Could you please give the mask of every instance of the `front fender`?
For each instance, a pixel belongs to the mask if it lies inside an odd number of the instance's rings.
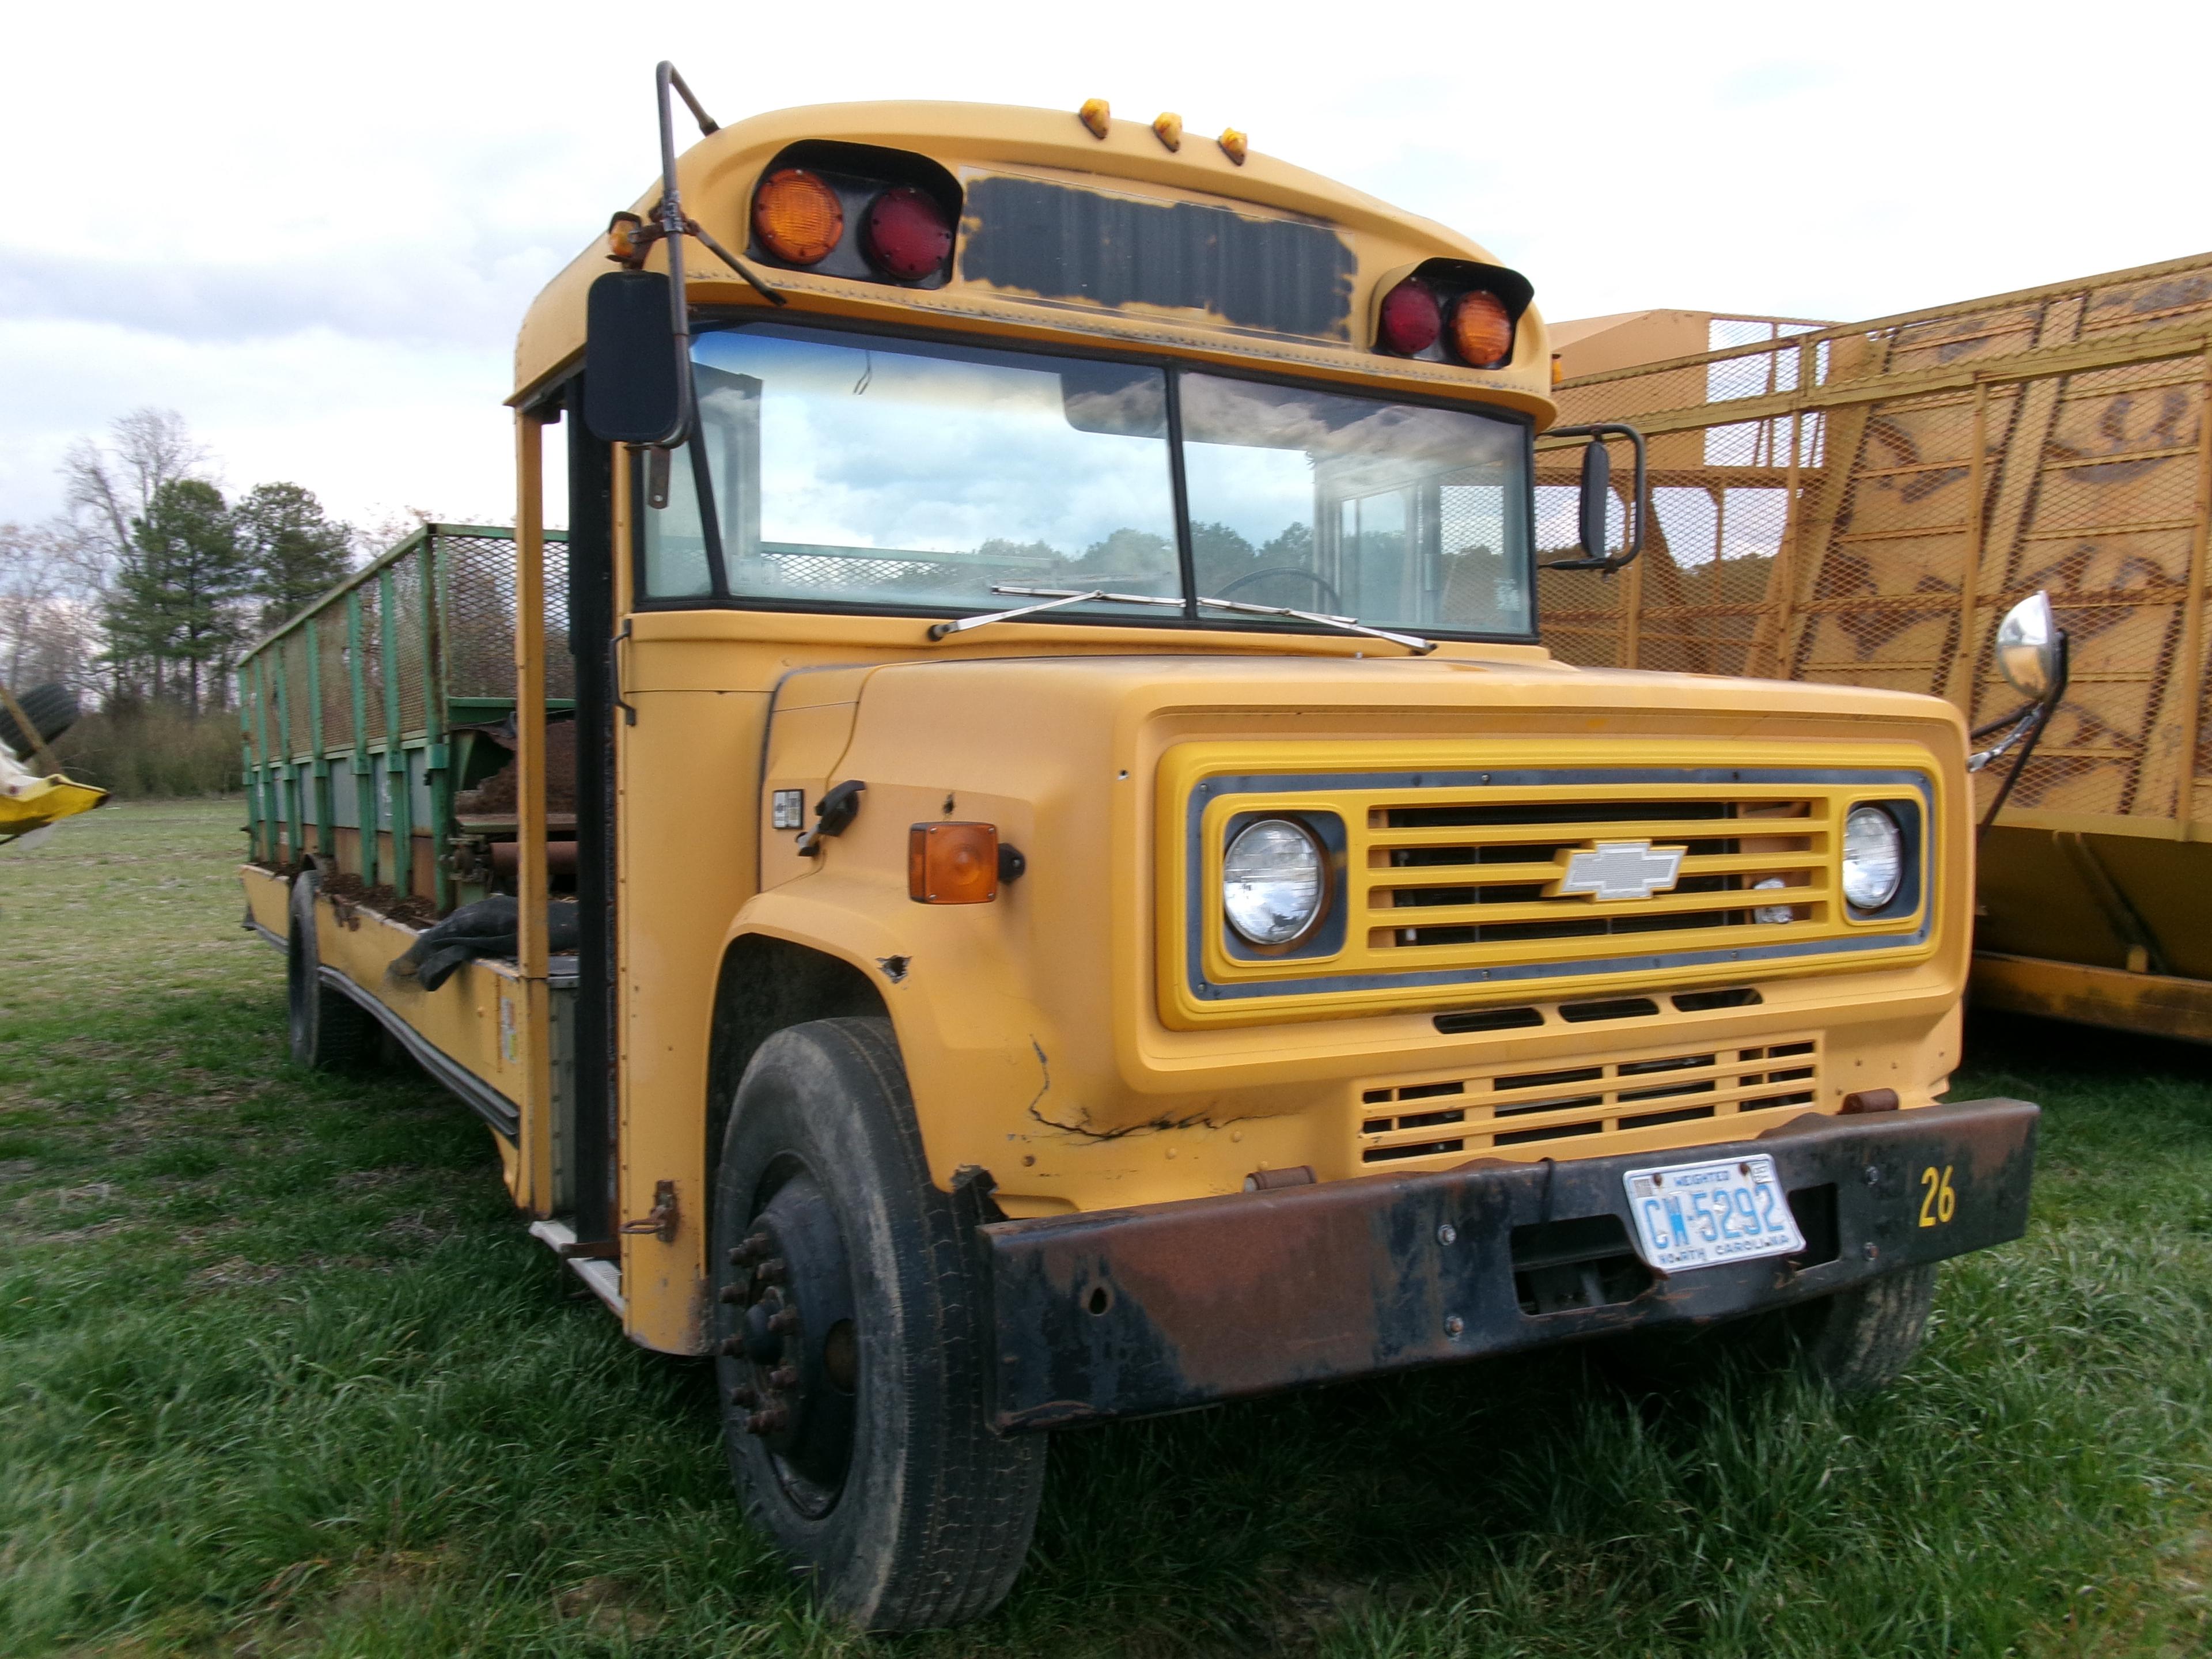
[[[900,1043],[933,1182],[949,1191],[956,1170],[972,1164],[990,1171],[1007,1214],[1032,1216],[1237,1191],[1251,1169],[1307,1163],[1312,1153],[1287,1138],[1304,1132],[1297,1119],[1249,1119],[1231,1126],[1198,1120],[1097,1128],[1085,1106],[1086,1096],[1107,1097],[1116,1080],[1085,1075],[1061,1058],[1073,1048],[994,941],[982,907],[919,905],[888,880],[863,868],[839,872],[833,845],[826,869],[749,900],[733,921],[724,951],[746,935],[775,939],[831,956],[856,968],[880,994]]]

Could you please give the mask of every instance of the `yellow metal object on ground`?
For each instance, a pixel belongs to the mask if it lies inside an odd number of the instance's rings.
[[[106,792],[61,777],[33,778],[24,773],[19,781],[0,782],[0,842],[15,839],[97,807],[109,799]]]

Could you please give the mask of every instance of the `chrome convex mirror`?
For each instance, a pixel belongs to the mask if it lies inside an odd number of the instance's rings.
[[[2012,608],[2002,619],[1996,634],[1995,652],[1996,665],[2006,681],[2021,694],[2039,704],[2048,696],[2057,677],[2060,649],[2059,634],[2047,593],[2039,590]]]
[[[2039,590],[2013,607],[1999,623],[1993,649],[1996,665],[2006,682],[2030,701],[2025,708],[1975,729],[1971,736],[1978,743],[2003,732],[1998,741],[1970,755],[1966,769],[1977,773],[2009,755],[2012,763],[1980,823],[1984,833],[1996,820],[2023,772],[2039,737],[2065,694],[2068,680],[2068,637],[2057,623],[2047,593]]]

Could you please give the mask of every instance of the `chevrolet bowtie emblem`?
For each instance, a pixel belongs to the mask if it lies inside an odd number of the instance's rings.
[[[1573,854],[1556,891],[1561,895],[1585,894],[1599,900],[1642,899],[1674,886],[1686,851],[1680,847],[1656,848],[1647,841],[1601,842]]]

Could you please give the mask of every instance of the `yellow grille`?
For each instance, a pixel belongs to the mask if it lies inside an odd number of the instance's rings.
[[[1584,998],[1626,988],[1638,994],[1810,972],[1841,972],[1919,960],[1934,948],[1933,854],[1946,793],[1923,750],[1905,744],[1837,745],[1808,768],[1802,747],[1742,741],[1724,767],[1711,763],[1714,745],[1528,743],[1504,739],[1435,744],[1394,740],[1177,745],[1164,763],[1160,956],[1163,1015],[1180,1026]],[[1302,821],[1333,854],[1330,901],[1307,938],[1275,954],[1252,949],[1229,929],[1221,902],[1224,849],[1246,824],[1276,815]],[[1883,803],[1905,830],[1911,871],[1897,900],[1876,915],[1853,911],[1840,896],[1841,827],[1855,805]]]
[[[1661,936],[1711,933],[1758,945],[1776,945],[1783,910],[1802,936],[1833,933],[1836,804],[1826,794],[1784,790],[1716,796],[1609,787],[1559,792],[1570,798],[1522,801],[1435,792],[1366,804],[1367,859],[1352,873],[1354,921],[1365,928],[1367,945],[1401,962],[1570,959],[1619,948],[1651,948]],[[1681,854],[1677,877],[1665,890],[1638,897],[1602,898],[1563,889],[1575,856],[1618,843]],[[1769,921],[1754,920],[1753,906],[1771,910]]]
[[[1788,1114],[1814,1107],[1820,1097],[1818,1039],[1797,1036],[1764,1045],[1559,1066],[1480,1077],[1364,1088],[1360,1097],[1358,1141],[1360,1163],[1374,1168],[1434,1160],[1447,1164],[1499,1151],[1531,1147],[1528,1156],[1545,1156],[1583,1137],[1748,1117],[1743,1133],[1755,1134]]]

